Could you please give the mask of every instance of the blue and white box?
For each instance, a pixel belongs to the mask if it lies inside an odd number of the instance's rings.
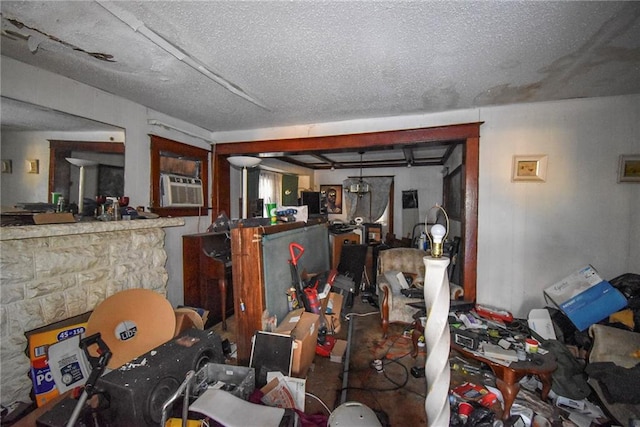
[[[603,280],[592,266],[588,265],[573,273],[559,282],[545,289],[544,293],[546,300],[551,302],[569,318],[579,331],[583,331],[593,324],[626,307],[627,301],[623,294],[612,286],[608,281]]]

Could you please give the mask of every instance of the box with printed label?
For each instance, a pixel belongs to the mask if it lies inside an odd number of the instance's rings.
[[[622,309],[627,305],[627,301],[623,294],[606,281],[601,278],[592,266],[588,265],[576,271],[569,276],[544,290],[544,295],[571,320],[578,330],[583,331],[593,324]]]
[[[47,350],[49,346],[58,342],[76,335],[82,335],[86,332],[87,322],[91,312],[88,312],[83,314],[33,330],[25,332],[28,343],[28,351],[31,364],[31,376],[33,384],[35,400],[38,407],[48,402],[55,397],[59,395],[54,379],[48,364]]]
[[[284,320],[278,326],[274,332],[277,333],[291,336],[293,339],[293,353],[291,369],[292,375],[296,377],[302,378],[306,377],[307,372],[313,362],[315,356],[319,324],[319,315],[314,313],[304,311],[304,309],[298,309],[288,313]]]

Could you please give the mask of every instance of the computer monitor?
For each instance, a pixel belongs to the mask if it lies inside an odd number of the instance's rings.
[[[308,215],[322,215],[326,213],[324,200],[321,192],[303,191],[301,194],[301,205],[305,205],[308,206]]]

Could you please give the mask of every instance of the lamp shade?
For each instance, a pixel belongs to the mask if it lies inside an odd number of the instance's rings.
[[[248,191],[247,186],[247,168],[257,166],[262,160],[259,158],[248,156],[231,156],[227,158],[227,159],[231,165],[242,169],[242,217],[243,219],[247,218],[248,210],[248,203],[247,196]]]
[[[241,168],[250,167],[254,167],[260,163],[262,159],[258,158],[249,156],[231,156],[227,159],[230,164],[236,167]]]
[[[67,161],[72,164],[79,167],[92,166],[100,164],[96,161],[84,159],[76,158],[66,158]]]

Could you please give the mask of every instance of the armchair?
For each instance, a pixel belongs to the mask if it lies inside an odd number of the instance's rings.
[[[424,282],[425,268],[423,259],[429,253],[415,248],[392,248],[380,252],[377,261],[377,293],[379,298],[383,337],[387,336],[389,322],[394,322],[411,324],[417,309],[406,304],[424,301],[420,298],[409,298],[402,294],[400,285],[392,279],[398,272],[411,274],[414,278],[414,282],[420,286]]]

